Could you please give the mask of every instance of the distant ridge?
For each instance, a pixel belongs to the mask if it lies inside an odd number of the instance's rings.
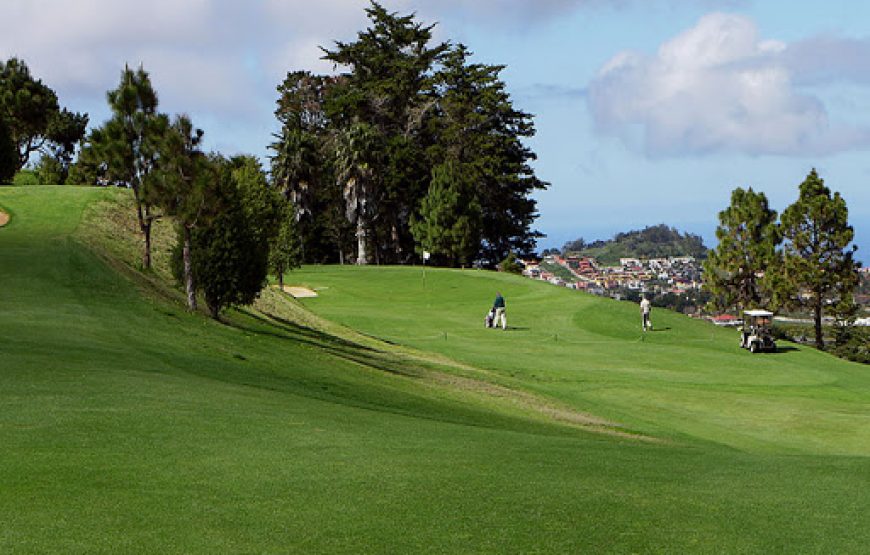
[[[601,264],[617,264],[621,258],[660,258],[672,256],[690,256],[701,259],[706,258],[708,249],[703,243],[703,239],[698,235],[687,232],[683,233],[665,224],[660,224],[642,229],[619,233],[609,240],[597,240],[588,244],[581,238],[567,243],[563,246],[562,253],[596,258]]]

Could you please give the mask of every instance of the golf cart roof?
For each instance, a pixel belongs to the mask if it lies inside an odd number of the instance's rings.
[[[744,313],[745,316],[756,317],[769,317],[774,316],[772,312],[765,310],[754,309],[752,310],[745,310]]]

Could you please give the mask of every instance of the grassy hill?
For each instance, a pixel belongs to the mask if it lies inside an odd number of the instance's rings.
[[[563,248],[564,253],[594,258],[600,263],[616,266],[621,258],[666,258],[672,256],[692,256],[699,259],[706,258],[707,250],[700,236],[687,232],[683,233],[664,224],[646,227],[642,230],[635,230],[619,233],[609,240],[600,240],[587,244],[581,240],[567,243]]]
[[[734,334],[665,312],[653,312],[657,332],[641,335],[636,307],[496,273],[410,268],[311,267],[286,276],[289,282],[316,288],[320,296],[300,304],[270,290],[255,310],[236,311],[222,324],[183,310],[160,272],[145,275],[135,269],[135,245],[117,231],[125,222],[112,207],[130,201],[123,190],[0,187],[0,208],[13,217],[0,231],[0,534],[0,552],[815,552],[861,553],[870,539],[865,517],[870,509],[870,377],[864,367],[796,346],[771,356],[751,356],[737,348]],[[510,330],[483,330],[482,318],[498,288],[507,296]]]

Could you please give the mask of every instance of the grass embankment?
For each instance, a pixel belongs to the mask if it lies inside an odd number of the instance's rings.
[[[0,551],[5,552],[480,552],[746,552],[861,552],[869,542],[866,438],[853,422],[868,418],[870,395],[859,368],[807,350],[760,358],[741,358],[729,336],[656,312],[654,322],[665,330],[639,338],[635,308],[574,296],[563,290],[488,273],[427,271],[425,288],[415,269],[309,269],[291,278],[319,289],[321,297],[305,301],[320,317],[272,295],[262,307],[285,321],[244,313],[232,313],[224,325],[185,312],[155,275],[140,275],[114,250],[79,226],[84,210],[97,201],[119,202],[125,192],[67,188],[0,189],[0,206],[14,217],[0,233]],[[500,399],[502,388],[608,419],[667,440],[653,443],[586,432],[547,418],[512,397]],[[507,295],[513,331],[483,330],[480,321],[496,287]],[[403,345],[391,347],[343,328],[343,324]],[[803,402],[822,410],[815,434]],[[838,439],[829,437],[831,417],[843,415]],[[754,424],[754,433],[731,429],[739,419]],[[98,245],[99,256],[79,242],[82,235]],[[792,430],[778,425],[789,411],[795,419]],[[699,423],[683,427],[679,411]]]

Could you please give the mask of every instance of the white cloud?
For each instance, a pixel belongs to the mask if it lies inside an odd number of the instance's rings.
[[[831,153],[870,146],[870,130],[832,121],[822,101],[800,86],[797,81],[809,81],[825,67],[798,53],[807,48],[806,42],[791,45],[761,38],[753,21],[744,16],[714,13],[701,18],[697,25],[662,44],[654,55],[631,52],[620,53],[605,64],[589,87],[588,102],[598,130],[619,136],[653,156],[671,156],[726,151],[755,155],[768,154],[794,155]],[[838,69],[841,78],[854,74],[858,66],[846,63]]]

